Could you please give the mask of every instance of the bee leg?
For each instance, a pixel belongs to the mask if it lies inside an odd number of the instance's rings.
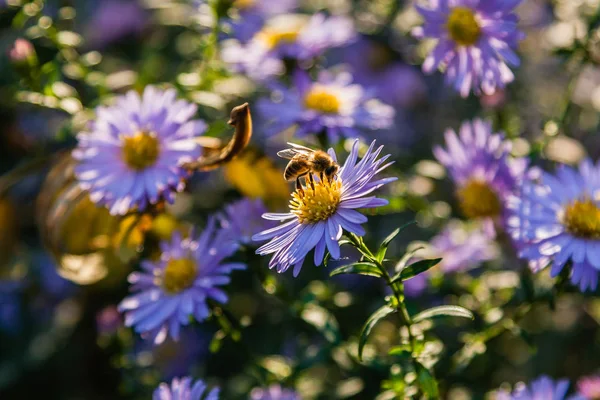
[[[296,190],[302,198],[304,195],[304,191],[300,181],[300,177],[299,176],[296,180]]]
[[[324,173],[322,172],[320,172],[320,178],[321,182],[324,182]]]
[[[308,179],[311,186],[314,192],[315,188],[314,181],[312,174],[313,173],[309,173],[308,175]]]

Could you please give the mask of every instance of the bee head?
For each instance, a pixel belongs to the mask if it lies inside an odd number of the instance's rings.
[[[333,164],[331,165],[325,169],[324,173],[330,180],[334,178],[337,174],[339,170],[339,165],[335,164]]]

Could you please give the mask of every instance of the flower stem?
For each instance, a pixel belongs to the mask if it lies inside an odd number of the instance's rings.
[[[414,365],[414,354],[416,346],[416,339],[412,333],[411,328],[413,322],[408,311],[405,303],[404,288],[403,282],[392,282],[392,279],[388,271],[382,263],[369,249],[364,242],[362,238],[350,232],[349,238],[353,245],[371,262],[375,264],[382,274],[387,286],[392,290],[395,301],[395,305],[400,324],[407,327],[409,342],[411,353],[411,361]]]

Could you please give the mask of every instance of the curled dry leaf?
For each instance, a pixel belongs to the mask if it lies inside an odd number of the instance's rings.
[[[245,103],[232,109],[228,123],[235,128],[234,136],[224,147],[219,139],[206,137],[198,138],[198,142],[203,146],[204,153],[202,157],[196,161],[185,164],[184,167],[191,170],[204,171],[215,169],[227,163],[239,155],[247,146],[252,136],[252,120],[250,110],[248,103]]]

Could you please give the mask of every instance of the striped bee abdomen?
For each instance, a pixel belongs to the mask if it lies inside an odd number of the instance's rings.
[[[309,164],[304,160],[291,160],[288,164],[284,172],[284,179],[287,181],[293,181],[298,177],[304,175],[310,171]]]

